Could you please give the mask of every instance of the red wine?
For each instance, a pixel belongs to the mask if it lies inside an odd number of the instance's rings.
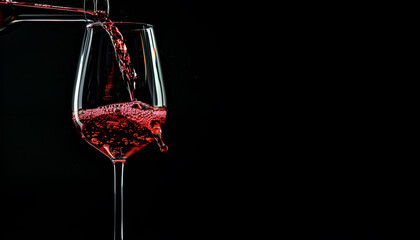
[[[92,109],[80,110],[76,113],[73,113],[73,118],[82,136],[86,141],[112,159],[123,159],[127,158],[135,153],[152,141],[156,140],[162,152],[167,151],[167,147],[162,140],[162,135],[161,124],[165,122],[166,118],[166,107],[154,107],[139,101],[134,102],[120,103],[107,105]]]

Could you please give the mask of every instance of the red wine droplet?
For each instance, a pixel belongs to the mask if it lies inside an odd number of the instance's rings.
[[[161,152],[166,152],[168,149],[167,145],[163,142],[162,137],[162,130],[159,122],[157,121],[153,121],[151,124],[151,132],[159,147]]]

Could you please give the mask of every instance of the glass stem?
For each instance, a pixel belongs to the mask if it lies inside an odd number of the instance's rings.
[[[124,168],[125,160],[113,160],[114,168],[114,240],[123,240],[123,180]]]

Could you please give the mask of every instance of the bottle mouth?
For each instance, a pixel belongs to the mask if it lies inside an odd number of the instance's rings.
[[[95,12],[94,13],[98,12],[102,12],[107,14],[108,16],[110,12],[110,7],[109,0],[83,0],[83,9],[90,12],[91,11]]]

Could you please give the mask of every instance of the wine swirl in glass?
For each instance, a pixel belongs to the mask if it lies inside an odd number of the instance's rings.
[[[123,202],[122,185],[124,164],[127,158],[131,156],[150,143],[155,141],[162,152],[167,151],[168,148],[162,139],[162,126],[166,119],[166,99],[153,27],[148,24],[125,22],[112,22],[104,15],[97,15],[101,22],[87,25],[82,48],[80,56],[73,96],[73,120],[80,135],[85,141],[108,157],[114,163],[114,239],[123,239]]]

